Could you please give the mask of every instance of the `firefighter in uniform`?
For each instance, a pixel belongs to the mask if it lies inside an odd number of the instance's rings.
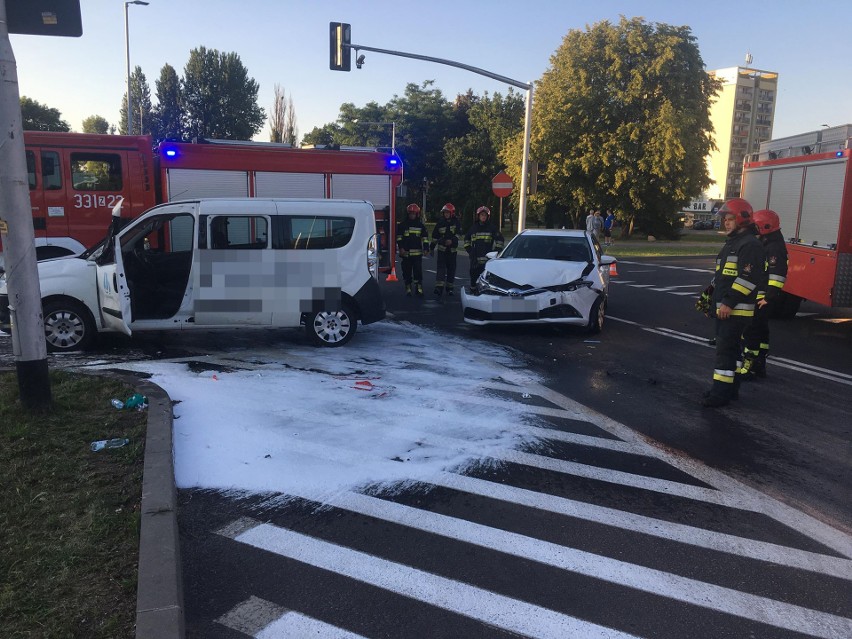
[[[449,296],[454,296],[454,283],[457,261],[457,254],[460,232],[461,234],[460,222],[455,212],[455,206],[451,203],[446,203],[441,210],[442,217],[436,224],[433,230],[431,248],[436,257],[436,279],[434,294],[441,297],[445,289]]]
[[[712,388],[704,395],[702,406],[713,408],[726,405],[733,399],[737,399],[742,365],[741,356],[742,333],[753,320],[758,289],[765,276],[765,253],[762,245],[755,235],[752,206],[744,199],[736,198],[726,202],[720,211],[728,238],[716,260],[713,295],[716,321],[716,352]]]
[[[477,209],[474,221],[472,225],[465,235],[464,248],[469,253],[470,263],[470,286],[475,289],[479,276],[484,270],[487,260],[486,253],[502,249],[504,244],[504,239],[501,233],[489,223],[490,209],[486,206],[482,206]]]
[[[422,280],[422,260],[424,253],[428,255],[429,242],[428,231],[420,217],[421,209],[417,204],[413,203],[407,206],[407,219],[397,224],[396,240],[401,260],[401,267],[405,288],[406,295],[411,296],[412,292],[421,297],[423,296]]]
[[[785,241],[780,229],[780,221],[778,215],[772,210],[765,209],[754,212],[754,223],[758,232],[758,236],[764,247],[766,259],[766,277],[758,293],[754,319],[744,333],[744,355],[742,380],[766,377],[766,360],[769,348],[769,319],[782,301],[782,290],[785,283],[788,267],[788,259]]]

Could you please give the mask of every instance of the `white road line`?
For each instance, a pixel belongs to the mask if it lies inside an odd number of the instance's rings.
[[[343,629],[302,614],[293,612],[288,612],[256,635],[256,639],[293,639],[314,637],[324,639],[367,639],[362,635],[356,634]]]
[[[633,639],[634,636],[476,587],[340,546],[268,524],[260,524],[235,538],[237,542],[249,545],[313,566],[342,575],[439,608],[477,620],[489,625],[530,637],[560,639],[567,637],[582,637],[586,639]]]
[[[651,288],[655,286],[656,285],[650,284],[631,284],[628,286],[635,288]]]
[[[852,375],[841,372],[823,368],[792,360],[770,356],[767,360],[767,365],[780,367],[819,378],[825,379],[852,387]],[[703,346],[709,347],[707,338],[680,333],[661,327],[649,327],[640,323],[608,315],[606,319],[639,327],[646,331]]]
[[[674,600],[784,629],[828,639],[852,635],[852,619],[846,618],[652,569],[413,508],[350,493],[336,497],[332,505],[353,509],[361,513],[526,559],[574,573],[604,580]],[[605,636],[614,631],[482,589],[268,524],[260,524],[238,536],[235,540],[450,610],[508,630],[536,636]],[[584,624],[580,627],[552,626],[553,622]]]
[[[448,472],[432,473],[420,477],[412,467],[411,480],[494,499],[512,504],[585,520],[695,546],[852,580],[852,561],[835,557],[695,527],[548,494]],[[366,463],[375,463],[374,459],[358,454],[350,454],[328,446],[295,439],[286,441],[288,452],[316,458],[346,466],[357,466]],[[236,537],[244,531],[237,522],[220,531],[223,536]],[[325,504],[335,496],[331,493],[310,493],[309,498]],[[291,494],[305,494],[303,489],[290,487]]]
[[[235,606],[226,614],[214,621],[228,628],[259,639],[276,639],[314,637],[321,637],[325,639],[366,639],[362,636],[345,630],[300,613],[288,610],[274,603],[251,595],[251,597]]]
[[[617,528],[733,555],[759,560],[848,580],[852,580],[852,560],[791,548],[777,544],[755,540],[645,516],[584,502],[453,473],[442,473],[429,478],[428,482],[437,486],[565,516],[598,523]]]
[[[533,393],[555,405],[570,411],[583,412],[587,421],[625,441],[637,443],[637,450],[643,450],[647,447],[656,450],[656,456],[667,463],[716,488],[733,500],[737,508],[762,513],[840,553],[845,557],[852,557],[852,537],[843,533],[804,513],[699,462],[682,455],[674,455],[663,449],[652,445],[652,441],[621,423],[545,386],[528,382],[527,392]],[[513,388],[507,385],[506,389]]]
[[[653,264],[646,262],[641,262],[627,261],[619,259],[617,263],[621,264],[638,265],[645,267],[651,266],[657,268],[680,270],[691,272],[708,273],[712,273],[713,269],[708,268],[702,269],[677,266],[671,265]],[[629,272],[640,272],[632,270]],[[644,273],[649,271],[640,271]]]

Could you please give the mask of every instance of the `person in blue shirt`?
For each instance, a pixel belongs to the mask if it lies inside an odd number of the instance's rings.
[[[604,230],[604,234],[605,246],[609,246],[613,244],[612,237],[612,229],[615,221],[615,217],[612,211],[608,211],[603,223]]]

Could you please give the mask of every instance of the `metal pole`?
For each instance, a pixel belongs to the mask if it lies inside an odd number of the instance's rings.
[[[131,84],[130,59],[129,36],[129,6],[130,2],[124,2],[125,16],[125,31],[126,53],[126,75],[127,119],[127,135],[132,135],[132,117],[131,94],[130,88]]]
[[[125,30],[126,52],[126,69],[127,101],[127,135],[132,135],[132,123],[131,86],[130,56],[129,37],[129,26],[128,9],[130,4],[146,6],[150,3],[143,0],[127,0],[124,2],[125,12]],[[140,135],[142,132],[140,124]]]
[[[525,127],[522,164],[521,187],[519,202],[518,233],[522,232],[525,227],[528,193],[528,176],[532,113],[533,93],[533,85],[531,82],[527,90],[526,103]]]
[[[395,153],[395,122],[393,121],[391,122],[392,128],[392,142],[391,149],[392,147],[392,152]]]
[[[22,405],[31,410],[44,410],[50,407],[51,395],[37,263],[35,252],[33,222],[29,193],[16,63],[8,34],[5,1],[0,0],[0,77],[4,78],[0,86],[0,237],[3,245],[11,321],[12,341]]]

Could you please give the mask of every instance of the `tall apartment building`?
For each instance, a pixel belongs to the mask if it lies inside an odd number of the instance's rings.
[[[715,101],[711,106],[710,115],[714,130],[714,138],[717,148],[706,159],[710,178],[714,181],[705,192],[706,200],[726,200],[740,195],[742,167],[745,154],[759,152],[760,143],[771,139],[777,95],[778,73],[743,67],[733,67],[707,72],[712,76],[720,80],[722,85]]]

